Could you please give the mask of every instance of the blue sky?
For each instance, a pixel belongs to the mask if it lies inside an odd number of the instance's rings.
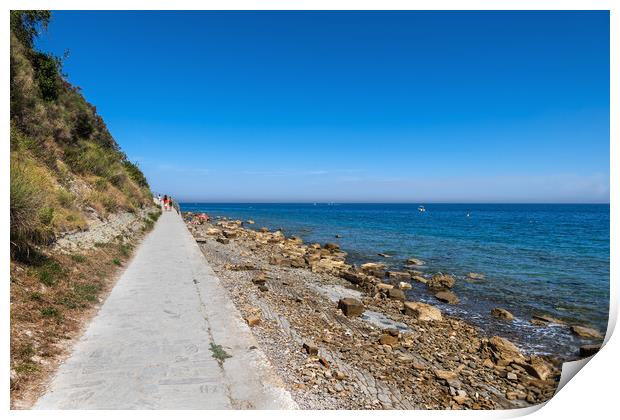
[[[59,54],[70,50],[64,68],[71,83],[81,87],[86,98],[96,106],[120,146],[144,171],[154,191],[169,193],[183,201],[491,202],[609,202],[609,14],[603,12],[264,12],[54,12],[48,32],[39,41],[39,48]]]

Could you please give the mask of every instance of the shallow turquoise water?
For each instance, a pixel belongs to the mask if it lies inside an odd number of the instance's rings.
[[[606,330],[609,305],[609,205],[487,204],[426,204],[426,212],[418,212],[418,204],[211,204],[181,203],[182,211],[203,211],[209,214],[256,221],[255,227],[283,228],[287,235],[298,235],[308,242],[337,242],[349,255],[350,262],[358,263],[372,261],[383,262],[394,268],[400,268],[406,258],[415,257],[427,261],[422,270],[429,272],[441,271],[451,273],[460,278],[454,290],[462,300],[461,304],[455,307],[440,305],[444,310],[467,319],[479,326],[488,334],[501,334],[513,339],[524,349],[567,357],[574,355],[581,341],[574,338],[566,328],[555,327],[543,328],[530,326],[529,320],[533,314],[543,312],[562,318]],[[515,313],[516,321],[509,324],[493,319],[488,312],[496,305]],[[414,285],[411,297],[437,304],[421,285]],[[486,274],[486,280],[473,282],[463,278],[470,271]],[[376,253],[387,253],[393,258],[383,259]]]

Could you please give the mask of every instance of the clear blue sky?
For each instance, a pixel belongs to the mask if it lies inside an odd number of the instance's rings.
[[[139,162],[154,190],[188,201],[561,202],[609,202],[609,16],[607,12],[54,12],[49,30],[38,43],[41,48],[61,55],[64,50],[71,51],[64,68],[71,83],[79,86],[107,123],[111,132],[131,160]]]

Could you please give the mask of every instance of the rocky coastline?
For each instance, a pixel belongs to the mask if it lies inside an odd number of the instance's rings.
[[[300,407],[312,409],[499,409],[520,408],[545,402],[553,396],[559,380],[562,362],[549,357],[525,354],[509,340],[497,336],[483,337],[478,328],[462,320],[447,315],[433,305],[407,300],[406,290],[411,287],[411,282],[422,282],[439,301],[457,304],[459,299],[451,290],[456,280],[452,276],[440,273],[428,276],[415,269],[425,262],[415,258],[407,260],[407,271],[389,271],[384,264],[372,262],[355,266],[347,263],[346,254],[336,243],[306,244],[298,237],[287,237],[279,230],[246,228],[243,224],[254,225],[253,221],[228,220],[224,217],[212,222],[187,212],[184,217],[190,231],[252,329],[262,349],[283,378]],[[495,308],[493,316],[508,320],[513,316],[505,309]],[[481,279],[481,274],[469,273],[471,279]],[[541,318],[538,322],[549,323],[555,321]]]

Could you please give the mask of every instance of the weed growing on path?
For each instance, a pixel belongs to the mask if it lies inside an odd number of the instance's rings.
[[[223,346],[211,342],[210,345],[210,349],[212,352],[212,356],[217,360],[220,365],[228,358],[229,358],[233,357],[225,351],[222,347]]]

